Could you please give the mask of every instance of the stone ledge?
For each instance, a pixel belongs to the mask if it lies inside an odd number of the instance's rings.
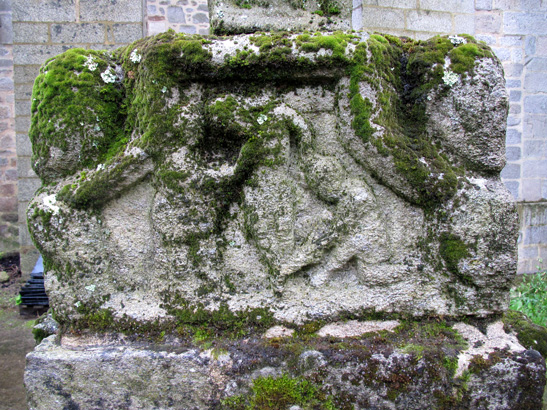
[[[205,409],[220,408],[240,409],[251,400],[257,403],[267,399],[268,392],[257,393],[256,386],[265,381],[271,385],[306,386],[310,394],[306,401],[287,402],[281,404],[326,408],[323,403],[329,403],[339,408],[342,404],[362,408],[372,405],[379,409],[403,408],[408,409],[541,409],[542,387],[545,383],[545,361],[537,351],[524,349],[513,337],[505,333],[500,322],[490,325],[488,334],[484,336],[476,326],[459,324],[453,327],[462,328],[470,343],[479,338],[484,344],[479,348],[472,347],[466,350],[459,335],[445,325],[429,322],[402,324],[395,333],[352,338],[316,337],[312,335],[269,340],[253,337],[231,340],[215,339],[212,350],[207,342],[200,345],[173,339],[162,344],[138,342],[110,335],[48,337],[28,356],[25,377],[30,408],[35,410],[121,408]],[[459,354],[476,350],[478,354],[469,356],[468,370],[455,374]],[[512,340],[512,349],[505,349],[500,340]]]

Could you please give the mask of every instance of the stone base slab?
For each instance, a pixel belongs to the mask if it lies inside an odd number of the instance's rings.
[[[536,350],[527,350],[519,344],[515,337],[504,332],[500,321],[483,327],[460,324],[451,327],[435,324],[403,324],[396,329],[373,331],[353,338],[296,334],[290,337],[266,338],[258,336],[237,340],[214,340],[199,344],[172,339],[161,344],[137,342],[113,335],[79,337],[54,335],[47,338],[28,356],[25,377],[30,410],[80,409],[262,409],[269,400],[274,400],[280,408],[354,409],[541,409],[546,369],[543,357]]]

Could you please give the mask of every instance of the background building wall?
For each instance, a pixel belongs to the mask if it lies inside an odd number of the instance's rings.
[[[177,33],[198,34],[204,35],[209,34],[209,20],[207,0],[146,0],[147,24],[147,35],[154,35],[172,29]]]
[[[25,208],[40,183],[30,165],[31,148],[28,136],[32,84],[40,66],[46,59],[73,47],[108,49],[127,44],[138,38],[172,29],[179,33],[208,34],[209,20],[206,0],[42,0],[0,0],[0,198],[0,247],[19,242],[25,271],[31,267],[36,254],[26,228]],[[501,174],[505,184],[518,201],[521,218],[521,234],[519,240],[519,272],[530,272],[536,269],[539,259],[547,256],[547,0],[353,0],[352,29],[382,32],[419,39],[425,39],[438,34],[469,33],[490,45],[503,63],[510,99],[507,138],[507,165]],[[16,134],[17,158],[14,153],[13,138]],[[14,233],[17,220],[19,229],[18,239]],[[16,205],[19,211],[18,220],[13,210]]]
[[[475,15],[474,0],[353,0],[353,30],[377,31],[422,40],[441,34],[474,33]]]
[[[17,163],[14,124],[14,95],[13,72],[13,50],[12,13],[10,0],[0,0],[0,252],[7,252],[18,251],[19,243],[17,200]]]
[[[534,272],[537,268],[539,259],[547,259],[547,186],[547,2],[542,0],[482,0],[477,15],[476,25],[477,37],[491,46],[503,63],[510,97],[510,113],[508,118],[507,143],[507,165],[501,174],[506,185],[518,201],[521,226],[519,242],[519,272]]]

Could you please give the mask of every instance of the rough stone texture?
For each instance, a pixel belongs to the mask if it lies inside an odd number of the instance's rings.
[[[209,16],[211,23],[212,32],[216,34],[227,34],[250,33],[262,31],[291,31],[295,32],[307,30],[314,31],[320,29],[325,30],[351,30],[351,20],[352,4],[351,0],[346,0],[334,2],[338,11],[333,14],[324,10],[317,15],[316,11],[321,11],[321,4],[332,4],[328,2],[313,1],[298,3],[285,0],[267,0],[259,2],[245,0],[238,3],[234,0],[223,1],[214,0],[209,3]]]
[[[451,148],[450,152],[455,152],[465,157],[469,167],[478,167],[487,170],[501,171],[505,165],[506,154],[504,156],[506,124],[506,91],[504,82],[499,79],[504,77],[500,66],[492,66],[489,61],[484,61],[475,67],[476,79],[480,78],[481,82],[471,89],[467,87],[454,87],[452,93],[443,97],[435,98],[428,106],[429,119],[433,133],[442,140],[445,145]],[[490,124],[484,127],[484,123]]]
[[[290,329],[283,326],[277,326],[273,327],[269,329],[264,333],[263,338],[275,338],[292,337],[294,334],[294,329]]]
[[[242,313],[266,308],[278,322],[299,323],[349,314],[359,317],[375,311],[393,315],[487,315],[505,310],[516,265],[515,247],[517,223],[515,205],[498,177],[504,163],[504,129],[507,101],[501,67],[495,58],[485,57],[476,61],[466,74],[452,74],[454,81],[447,85],[436,67],[417,76],[418,82],[400,83],[406,77],[372,53],[360,54],[360,37],[245,36],[207,41],[168,34],[138,44],[111,57],[92,53],[101,68],[71,92],[79,96],[99,95],[104,83],[99,74],[110,64],[134,99],[124,127],[131,130],[124,150],[106,160],[98,149],[109,143],[108,125],[121,119],[104,117],[109,99],[91,100],[98,114],[92,116],[83,104],[76,123],[62,105],[54,112],[55,100],[40,101],[50,86],[44,71],[68,70],[62,61],[75,61],[74,72],[82,70],[87,54],[66,54],[44,68],[36,83],[33,128],[34,165],[39,176],[47,183],[30,203],[28,214],[31,233],[47,261],[46,285],[59,321],[72,324],[104,310],[116,321],[126,318],[145,323],[174,320],[181,308]],[[411,105],[428,114],[429,122],[412,123],[414,114],[393,112],[409,89],[420,90],[427,80],[433,85]],[[369,49],[400,62],[397,44],[376,35],[367,40]],[[171,65],[188,69],[166,76],[170,66],[153,66],[158,52],[170,48],[192,51],[169,53]],[[348,65],[362,69],[363,58],[373,62],[361,77],[344,77]],[[309,52],[299,41],[314,47],[314,41],[331,45]],[[219,86],[209,79],[229,77],[232,82]],[[142,52],[142,61],[132,62],[128,55]],[[419,53],[403,69],[415,69]],[[286,88],[278,86],[277,78],[296,85]],[[156,108],[142,112],[138,101]],[[157,77],[146,77],[144,69],[155,70]],[[257,44],[270,41],[275,43],[261,50]]]
[[[545,361],[536,350],[527,350],[517,342],[511,343],[510,348],[499,340],[511,340],[499,323],[489,326],[500,328],[492,335],[484,336],[476,326],[459,324],[464,328],[464,335],[475,334],[485,343],[480,354],[473,356],[466,372],[461,375],[454,375],[458,354],[467,349],[456,332],[444,324],[430,324],[408,323],[399,327],[396,333],[375,334],[355,339],[308,337],[304,342],[289,338],[272,341],[254,337],[224,341],[216,340],[217,347],[212,349],[171,339],[159,345],[101,336],[73,337],[48,337],[27,357],[26,382],[30,410],[52,410],[74,408],[83,410],[111,408],[122,409],[241,409],[251,401],[259,408],[271,399],[280,408],[327,408],[424,409],[450,409],[454,410],[519,409],[540,410],[545,374]],[[289,386],[306,380],[307,401],[298,401]],[[259,389],[260,385],[276,385],[276,381],[284,381],[271,390]]]
[[[379,332],[384,330],[393,331],[400,323],[397,321],[371,321],[361,322],[353,320],[351,321],[340,323],[332,323],[321,328],[318,332],[318,336],[324,337],[329,336],[345,338],[343,337],[353,337],[360,336],[366,333],[373,332]]]
[[[504,324],[500,321],[488,325],[485,334],[474,326],[463,323],[457,323],[452,327],[468,342],[468,348],[460,353],[458,359],[458,368],[455,375],[460,377],[464,371],[468,370],[471,361],[479,356],[486,360],[491,352],[505,349],[511,352],[522,352],[524,349],[514,334],[507,334],[504,330]]]

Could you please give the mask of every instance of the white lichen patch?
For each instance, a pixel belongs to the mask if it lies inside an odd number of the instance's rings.
[[[450,36],[449,35],[449,39],[453,45],[455,45],[466,44],[467,42],[465,38],[460,36],[454,35]]]
[[[292,337],[295,331],[292,329],[282,326],[274,326],[266,331],[264,335],[262,337],[266,339]]]
[[[57,195],[53,194],[47,196],[43,198],[43,202],[46,207],[55,215],[59,213],[60,208],[59,207],[55,205],[56,201],[56,196]]]
[[[224,366],[230,366],[234,363],[229,353],[218,349],[209,349],[199,354],[200,358],[206,359],[212,361],[217,365]]]
[[[452,327],[469,343],[469,348],[461,352],[458,357],[458,367],[455,373],[454,377],[460,377],[468,367],[471,360],[474,356],[479,355],[487,360],[489,354],[497,350],[507,349],[511,352],[521,352],[526,350],[519,342],[515,335],[505,333],[502,321],[498,321],[489,325],[487,328],[486,335],[475,327],[464,323],[457,323]]]
[[[329,336],[341,338],[361,336],[366,333],[384,331],[393,331],[400,324],[398,320],[388,321],[368,321],[362,322],[354,320],[346,322],[338,322],[327,325],[321,328],[318,332],[318,336],[323,337]]]
[[[97,286],[93,284],[91,285],[85,286],[85,289],[90,292],[91,292],[91,293],[95,291],[96,287]]]
[[[98,65],[99,64],[95,61],[93,56],[88,56],[86,59],[85,63],[84,61],[84,67],[88,68],[90,71],[94,71],[97,69]]]
[[[442,79],[444,83],[445,84],[450,87],[451,87],[459,81],[459,75],[455,73],[448,69],[444,70]]]
[[[238,50],[245,50],[254,53],[259,54],[259,47],[250,41],[250,36],[232,36],[234,37],[227,38],[220,41],[216,41],[210,44],[205,44],[202,46],[212,54],[212,62],[216,64],[223,64],[225,61],[225,56],[236,56]]]
[[[257,119],[258,124],[261,125],[265,123],[268,119],[268,117],[266,115],[262,114],[260,114]]]
[[[101,72],[101,77],[105,83],[112,83],[116,82],[116,75],[114,71],[111,67],[108,67],[102,74]]]
[[[329,57],[333,55],[333,51],[329,49],[321,48],[317,53],[317,57]]]
[[[135,51],[134,49],[130,55],[130,60],[134,63],[138,63],[141,61],[142,57],[138,52],[136,48]]]

